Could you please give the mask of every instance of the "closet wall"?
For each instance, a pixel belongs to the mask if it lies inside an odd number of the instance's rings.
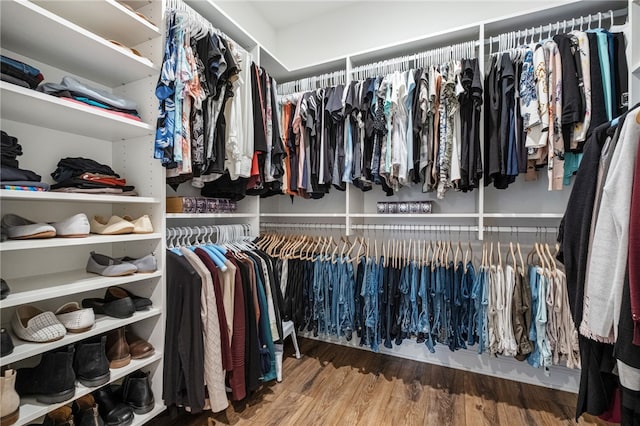
[[[334,190],[319,201],[280,196],[257,200],[249,197],[239,203],[243,212],[258,210],[260,223],[273,223],[289,232],[327,235],[361,234],[363,225],[385,225],[387,230],[364,231],[376,239],[405,238],[412,232],[394,232],[393,227],[398,225],[421,226],[446,232],[449,227],[461,226],[461,238],[467,239],[467,228],[478,232],[471,237],[483,240],[485,230],[491,231],[486,237],[491,240],[511,240],[517,233],[519,241],[526,242],[538,238],[556,239],[553,233],[560,222],[570,193],[570,186],[559,192],[549,192],[546,173],[541,171],[537,182],[525,182],[520,178],[505,191],[484,187],[467,194],[448,192],[444,200],[435,200],[433,194],[423,194],[419,188],[404,189],[392,197],[386,197],[378,187],[365,194],[349,184],[344,192]],[[240,18],[224,5],[211,1],[187,0],[188,4],[245,47],[259,50],[260,62],[280,83],[340,70],[350,71],[353,67],[461,42],[477,40],[477,56],[483,71],[489,53],[488,38],[505,32],[534,27],[594,13],[628,8],[632,28],[627,38],[630,71],[631,105],[640,100],[640,47],[630,35],[637,33],[640,20],[640,5],[637,0],[619,1],[576,1],[539,5],[537,9],[523,13],[520,5],[511,10],[501,8],[501,13],[513,13],[502,18],[486,20],[465,25],[447,25],[440,30],[424,27],[420,34],[408,40],[394,39],[395,31],[385,29],[386,43],[376,44],[386,46],[371,48],[365,46],[344,52],[344,45],[355,46],[358,42],[353,40],[336,48],[340,53],[329,56],[313,44],[316,38],[299,35],[286,46],[292,50],[277,57],[273,54],[271,34],[263,41],[258,38],[264,27],[255,32],[249,27],[250,22]],[[428,353],[422,345],[406,345],[390,350],[382,348],[381,352],[393,355],[575,392],[578,387],[578,371],[553,366],[548,374],[508,358],[493,358],[478,355],[472,350],[451,353],[445,348],[439,348],[435,354]],[[433,213],[428,215],[380,215],[376,213],[376,201],[426,200],[434,199]],[[376,26],[365,29],[356,39],[367,40],[367,31],[377,32]],[[277,54],[286,49],[278,36]],[[334,46],[321,37],[316,42],[328,46]],[[437,234],[423,233],[420,238],[431,238]],[[299,43],[304,43],[305,57],[301,52]],[[494,233],[499,225],[504,231],[500,234]],[[278,59],[290,59],[285,66]],[[301,62],[290,60],[296,54]],[[541,237],[542,231],[550,231],[546,237]],[[448,235],[457,239],[455,230]],[[624,21],[625,17],[618,17],[616,23]],[[396,32],[404,38],[407,32]],[[303,63],[311,65],[295,68]],[[335,12],[346,14],[346,9]]]
[[[68,334],[61,340],[42,344],[24,342],[14,336],[15,351],[0,360],[2,366],[11,365],[13,369],[37,364],[41,354],[126,325],[131,327],[136,334],[152,343],[156,350],[153,356],[110,371],[112,383],[139,369],[149,371],[156,404],[150,413],[135,416],[134,424],[142,424],[164,410],[162,399],[162,361],[165,319],[164,252],[163,248],[165,187],[163,169],[153,158],[153,140],[157,107],[154,91],[161,60],[161,40],[162,2],[125,1],[157,24],[152,25],[114,0],[76,2],[58,2],[11,0],[0,3],[2,54],[25,62],[39,68],[47,82],[59,83],[63,76],[70,75],[88,84],[136,101],[142,122],[136,121],[0,81],[1,129],[18,138],[25,154],[18,158],[21,167],[41,174],[44,182],[53,183],[50,175],[59,160],[66,157],[84,157],[109,165],[139,191],[139,197],[129,197],[47,192],[41,193],[1,190],[2,214],[14,213],[38,222],[58,221],[80,212],[87,215],[150,216],[155,233],[108,236],[93,234],[85,238],[56,238],[40,240],[9,240],[0,244],[1,274],[11,288],[11,294],[0,303],[3,328],[11,329],[8,323],[19,305],[32,304],[43,310],[55,310],[67,302],[93,297],[103,298],[107,287],[119,285],[138,295],[151,298],[153,305],[150,310],[138,312],[124,320],[96,314],[96,325],[86,333]],[[114,257],[129,256],[137,258],[155,252],[159,269],[153,273],[110,278],[84,272],[91,250]],[[63,404],[42,405],[29,398],[22,398],[18,425],[28,424]],[[116,40],[139,51],[148,61],[112,44],[109,40]],[[95,390],[78,385],[75,398]]]

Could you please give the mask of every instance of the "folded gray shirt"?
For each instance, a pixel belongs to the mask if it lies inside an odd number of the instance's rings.
[[[69,91],[76,95],[81,95],[123,110],[137,110],[137,103],[131,100],[119,97],[106,91],[89,86],[69,76],[65,76],[62,80],[61,84],[51,83],[45,83],[38,86],[37,90],[47,94],[51,94],[63,91]]]

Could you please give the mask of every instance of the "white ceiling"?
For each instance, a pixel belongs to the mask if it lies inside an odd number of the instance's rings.
[[[276,30],[298,23],[331,13],[351,4],[356,3],[356,1],[345,1],[341,0],[323,1],[312,0],[282,1],[259,0],[255,1],[248,1],[254,9],[258,11],[269,25]]]

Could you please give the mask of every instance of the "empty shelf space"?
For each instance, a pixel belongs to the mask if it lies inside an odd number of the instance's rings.
[[[151,76],[157,76],[159,70],[149,59],[140,57],[128,50],[117,46],[105,39],[37,5],[25,0],[9,0],[0,2],[1,11],[0,16],[1,27],[0,32],[3,48],[16,52],[63,70],[71,71],[84,78],[110,87],[114,87]],[[25,36],[25,32],[29,32],[31,36]]]
[[[36,4],[53,13],[81,27],[107,39],[116,40],[128,46],[133,46],[160,36],[160,31],[156,25],[149,22],[117,1],[113,0],[106,0],[86,2],[81,2],[38,0],[33,0]]]
[[[152,135],[156,128],[143,122],[119,116],[98,108],[70,101],[5,82],[0,82],[0,105],[3,119],[21,122],[33,125],[95,138],[113,141]]]

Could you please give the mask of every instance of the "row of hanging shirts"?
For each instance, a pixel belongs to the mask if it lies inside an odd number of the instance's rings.
[[[479,353],[488,352],[493,355],[513,356],[537,368],[566,363],[570,367],[579,367],[580,361],[577,346],[577,333],[568,309],[566,279],[548,244],[536,243],[527,256],[523,256],[519,241],[503,246],[498,242],[483,243],[480,259],[475,259],[471,242],[445,240],[393,239],[379,243],[377,238],[358,237],[351,241],[346,237],[268,234],[262,235],[257,244],[269,255],[277,257],[283,262],[281,282],[285,304],[283,315],[294,322],[298,328],[318,335],[352,339],[357,335],[360,344],[378,351],[381,344],[388,348],[413,338],[433,352],[439,343],[453,351],[474,346]]]
[[[611,24],[608,31],[601,28],[602,14],[598,14],[598,29],[590,29],[595,15],[555,24],[548,24],[546,39],[544,27],[509,33],[489,39],[490,62],[485,81],[485,185],[493,184],[497,189],[506,189],[521,174],[526,181],[538,180],[539,171],[546,166],[549,190],[560,190],[569,185],[580,164],[584,143],[595,128],[626,111],[628,92],[628,71],[625,52],[625,36],[623,32],[614,32],[614,13],[610,11]],[[498,41],[498,52],[493,52],[493,43]],[[588,27],[583,31],[585,19]]]
[[[314,81],[309,79],[279,87],[284,141],[289,153],[285,176],[286,194],[321,199],[332,187],[343,191],[349,183],[364,191],[371,190],[374,184],[381,186],[388,196],[406,187],[422,183],[423,192],[436,191],[440,199],[450,189],[468,191],[476,188],[482,173],[482,163],[480,155],[479,120],[482,101],[482,88],[474,41],[454,46],[352,69],[353,79],[349,82],[293,94],[286,91],[304,87]]]

